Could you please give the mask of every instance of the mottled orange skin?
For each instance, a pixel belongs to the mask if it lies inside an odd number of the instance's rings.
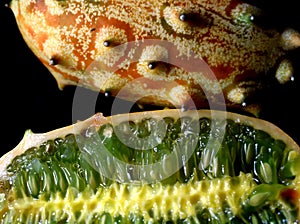
[[[275,66],[279,66],[276,78],[282,83],[288,80],[292,74],[292,69],[288,61],[282,61],[286,52],[299,46],[300,40],[299,34],[295,31],[290,30],[280,33],[272,29],[264,29],[255,23],[255,18],[259,16],[261,12],[258,8],[237,0],[192,0],[188,1],[176,0],[169,1],[145,0],[140,1],[132,0],[93,1],[79,0],[56,1],[52,0],[13,0],[10,5],[22,34],[28,45],[41,61],[55,77],[61,90],[65,85],[79,85],[100,92],[110,91],[115,96],[143,104],[151,104],[174,107],[193,104],[198,108],[212,103],[218,105],[226,104],[227,106],[242,105],[247,97],[253,94],[256,90],[264,87],[263,81]],[[153,61],[157,62],[155,67],[151,69],[146,66]],[[130,47],[123,45],[127,43],[131,43]],[[157,40],[165,41],[160,45]],[[190,64],[194,68],[186,69]],[[172,47],[166,46],[169,42]],[[123,94],[118,94],[121,89]],[[141,43],[146,40],[150,42]],[[205,61],[207,68],[203,65]],[[180,67],[181,62],[184,68]]]

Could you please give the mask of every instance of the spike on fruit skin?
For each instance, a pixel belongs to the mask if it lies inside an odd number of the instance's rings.
[[[111,45],[110,41],[107,41],[107,40],[103,42],[103,44],[105,47],[109,47]]]
[[[275,76],[281,84],[291,79],[292,67],[288,66],[281,66],[276,74],[270,74],[288,52],[300,46],[300,34],[296,30],[288,29],[281,33],[274,29],[268,28],[260,24],[260,18],[263,13],[259,8],[239,0],[228,0],[218,1],[206,0],[180,1],[174,0],[170,1],[144,0],[138,2],[134,1],[113,0],[107,1],[78,1],[70,0],[61,2],[52,0],[44,1],[12,0],[10,6],[15,16],[20,30],[26,42],[41,61],[51,72],[57,81],[60,90],[67,85],[81,85],[96,91],[103,91],[110,89],[114,97],[126,85],[132,85],[125,96],[118,96],[130,100],[139,99],[139,104],[154,104],[159,106],[176,107],[185,103],[181,100],[175,102],[167,97],[173,94],[172,90],[168,89],[168,83],[175,82],[190,95],[195,104],[199,108],[207,106],[207,97],[216,104],[225,102],[219,100],[217,86],[221,89],[227,106],[236,106],[245,109],[241,104],[249,97],[265,87]],[[164,51],[170,56],[162,59],[159,52],[151,55],[151,61],[165,60],[163,62],[172,64],[166,69],[158,70],[152,73],[145,69],[139,69],[139,60],[144,49],[149,47],[145,40],[159,40],[171,43],[173,47]],[[200,59],[206,63],[210,69],[211,75],[206,76],[206,71],[191,72],[182,65],[190,65],[199,66],[195,63],[195,59]],[[54,55],[59,56],[59,64],[53,66],[48,60]],[[174,60],[179,57],[184,60],[181,67],[174,64]],[[178,98],[184,99],[183,92],[176,92]],[[143,78],[143,82],[134,82],[138,78]],[[129,48],[125,43],[133,43]],[[157,41],[153,45],[160,45]]]
[[[228,223],[234,220],[239,223],[253,223],[255,220],[260,223],[295,223],[299,214],[300,172],[294,167],[299,165],[300,155],[300,148],[289,136],[276,126],[264,120],[233,113],[209,110],[187,111],[167,109],[163,110],[117,115],[106,117],[98,114],[72,125],[48,132],[37,134],[27,131],[22,141],[11,151],[0,158],[0,223],[20,221],[27,223],[57,223],[66,221],[76,223],[115,222],[120,223],[137,222],[141,223],[158,222],[206,223],[213,220],[217,223]],[[182,163],[176,171],[160,179],[171,168]],[[128,135],[131,129],[132,135],[125,143],[120,140]],[[111,151],[109,158],[102,153],[106,150]],[[223,127],[225,131],[223,138],[219,139]],[[211,144],[206,139],[213,135]],[[169,156],[174,153],[176,159],[172,160]],[[161,169],[151,169],[155,166],[161,166]],[[127,145],[130,140],[134,147]],[[126,162],[124,166],[117,161]],[[184,154],[191,150],[191,155]]]

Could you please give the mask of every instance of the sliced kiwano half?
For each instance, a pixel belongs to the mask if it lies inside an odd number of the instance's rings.
[[[298,223],[299,213],[300,173],[300,160],[299,147],[290,137],[277,127],[270,123],[259,119],[227,112],[204,110],[184,112],[174,109],[115,115],[106,118],[99,113],[84,121],[43,134],[37,134],[27,131],[22,141],[13,150],[2,156],[0,170],[1,179],[0,206],[1,223]]]

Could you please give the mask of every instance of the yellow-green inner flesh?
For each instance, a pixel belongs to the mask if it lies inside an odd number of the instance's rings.
[[[51,215],[55,214],[57,221],[70,214],[78,214],[78,220],[73,220],[74,217],[70,217],[69,221],[90,221],[95,214],[103,214],[107,213],[114,217],[121,215],[123,217],[130,217],[130,215],[142,215],[146,221],[158,221],[161,217],[165,220],[173,220],[184,219],[197,215],[197,207],[204,209],[208,208],[211,212],[216,213],[224,208],[220,207],[225,200],[236,216],[240,211],[240,201],[246,201],[249,192],[251,192],[256,184],[253,181],[251,175],[242,174],[234,179],[230,177],[219,179],[199,181],[192,181],[188,183],[177,183],[173,185],[163,185],[159,183],[151,185],[131,185],[114,183],[106,188],[98,188],[96,194],[87,189],[80,193],[74,193],[74,189],[69,187],[64,198],[58,193],[53,195],[51,200],[36,199],[27,197],[13,201],[11,205],[15,208],[15,213],[26,211],[26,214],[38,214],[46,220],[51,219]]]

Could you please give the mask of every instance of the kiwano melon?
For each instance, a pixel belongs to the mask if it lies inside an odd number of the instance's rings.
[[[298,31],[286,26],[281,28],[274,17],[262,7],[267,1],[223,0],[190,0],[186,1],[176,0],[72,0],[6,0],[14,15],[20,32],[28,46],[41,62],[53,75],[60,89],[70,85],[80,86],[117,97],[144,105],[151,104],[174,108],[183,105],[187,107],[208,108],[208,99],[215,104],[223,105],[224,97],[226,106],[256,113],[256,104],[261,103],[262,94],[256,94],[278,82],[283,84],[293,79],[294,69],[289,54],[300,47],[300,35]],[[280,10],[278,20],[282,25],[283,10]],[[272,1],[272,7],[265,7],[271,9],[276,3]]]
[[[0,215],[1,223],[298,223],[299,214],[300,172],[300,160],[299,147],[290,137],[277,127],[263,120],[227,112],[208,110],[183,111],[175,109],[167,109],[159,111],[139,112],[105,117],[98,113],[88,119],[66,127],[43,134],[34,134],[28,130],[23,139],[16,148],[2,156],[0,167]]]

